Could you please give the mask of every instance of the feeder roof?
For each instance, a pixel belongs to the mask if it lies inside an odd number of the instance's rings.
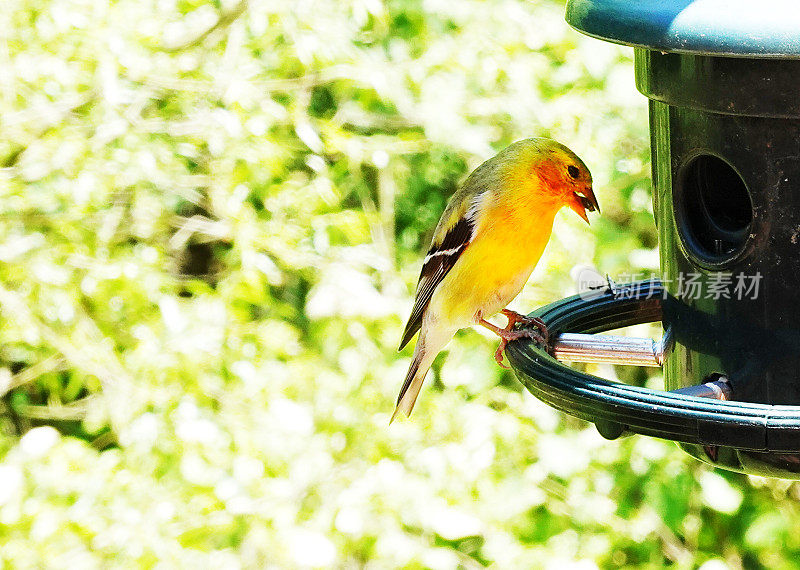
[[[666,52],[761,58],[800,58],[800,3],[792,0],[568,0],[565,20],[582,33],[612,42]]]

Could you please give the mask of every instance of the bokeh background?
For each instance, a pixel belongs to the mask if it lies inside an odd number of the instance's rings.
[[[566,26],[561,2],[504,0],[249,0],[7,0],[0,11],[0,458],[0,559],[7,568],[664,568],[796,568],[800,559],[798,484],[715,471],[686,456],[672,443],[637,437],[607,443],[589,424],[563,416],[538,402],[491,359],[497,339],[464,329],[438,359],[411,420],[386,425],[411,355],[395,351],[430,234],[448,197],[470,170],[512,141],[533,136],[552,136],[574,149],[592,169],[604,215],[589,227],[568,211],[558,216],[555,235],[530,284],[512,306],[522,312],[574,292],[570,270],[585,263],[617,277],[658,270],[650,191],[646,100],[634,90],[631,50],[583,37]],[[597,374],[658,388],[660,377],[637,370],[591,367]]]

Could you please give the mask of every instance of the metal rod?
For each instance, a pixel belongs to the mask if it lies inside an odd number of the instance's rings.
[[[650,338],[630,337],[613,335],[562,333],[556,340],[553,347],[556,360],[568,362],[586,362],[658,367],[663,364],[664,353],[672,342],[671,329],[667,328],[661,341],[656,341]],[[727,378],[721,375],[717,380],[673,390],[671,392],[685,395],[723,400],[731,400],[732,390]]]
[[[710,398],[720,400],[730,400],[732,395],[731,387],[726,377],[721,377],[720,379],[702,384],[671,390],[671,392],[681,394],[698,397]]]
[[[661,342],[647,338],[592,334],[562,333],[556,340],[553,347],[555,358],[560,361],[573,362],[588,362],[657,367],[662,365],[665,345],[670,337],[667,330]]]

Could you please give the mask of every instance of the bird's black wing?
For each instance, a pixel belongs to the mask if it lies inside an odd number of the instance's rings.
[[[424,313],[436,288],[455,264],[474,236],[474,220],[469,216],[460,218],[456,224],[447,232],[439,245],[434,243],[428,251],[422,267],[415,298],[415,303],[410,317],[405,328],[399,348],[401,351],[421,327]]]

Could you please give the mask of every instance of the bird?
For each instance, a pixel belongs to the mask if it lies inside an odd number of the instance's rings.
[[[521,292],[549,241],[555,214],[566,205],[589,224],[588,212],[599,211],[599,205],[593,191],[591,174],[584,162],[566,146],[552,139],[536,137],[515,142],[476,168],[450,199],[435,229],[431,245],[423,261],[412,310],[402,336],[399,351],[419,332],[413,356],[390,421],[394,421],[400,412],[410,416],[426,375],[436,356],[449,342],[458,330],[473,325],[482,325],[500,336],[501,342],[495,353],[495,360],[503,367],[503,351],[510,340],[526,337],[547,343],[547,329],[540,320],[526,317],[504,308]],[[500,312],[509,320],[505,328],[499,328],[485,319]],[[523,330],[514,330],[517,323],[523,324]]]

